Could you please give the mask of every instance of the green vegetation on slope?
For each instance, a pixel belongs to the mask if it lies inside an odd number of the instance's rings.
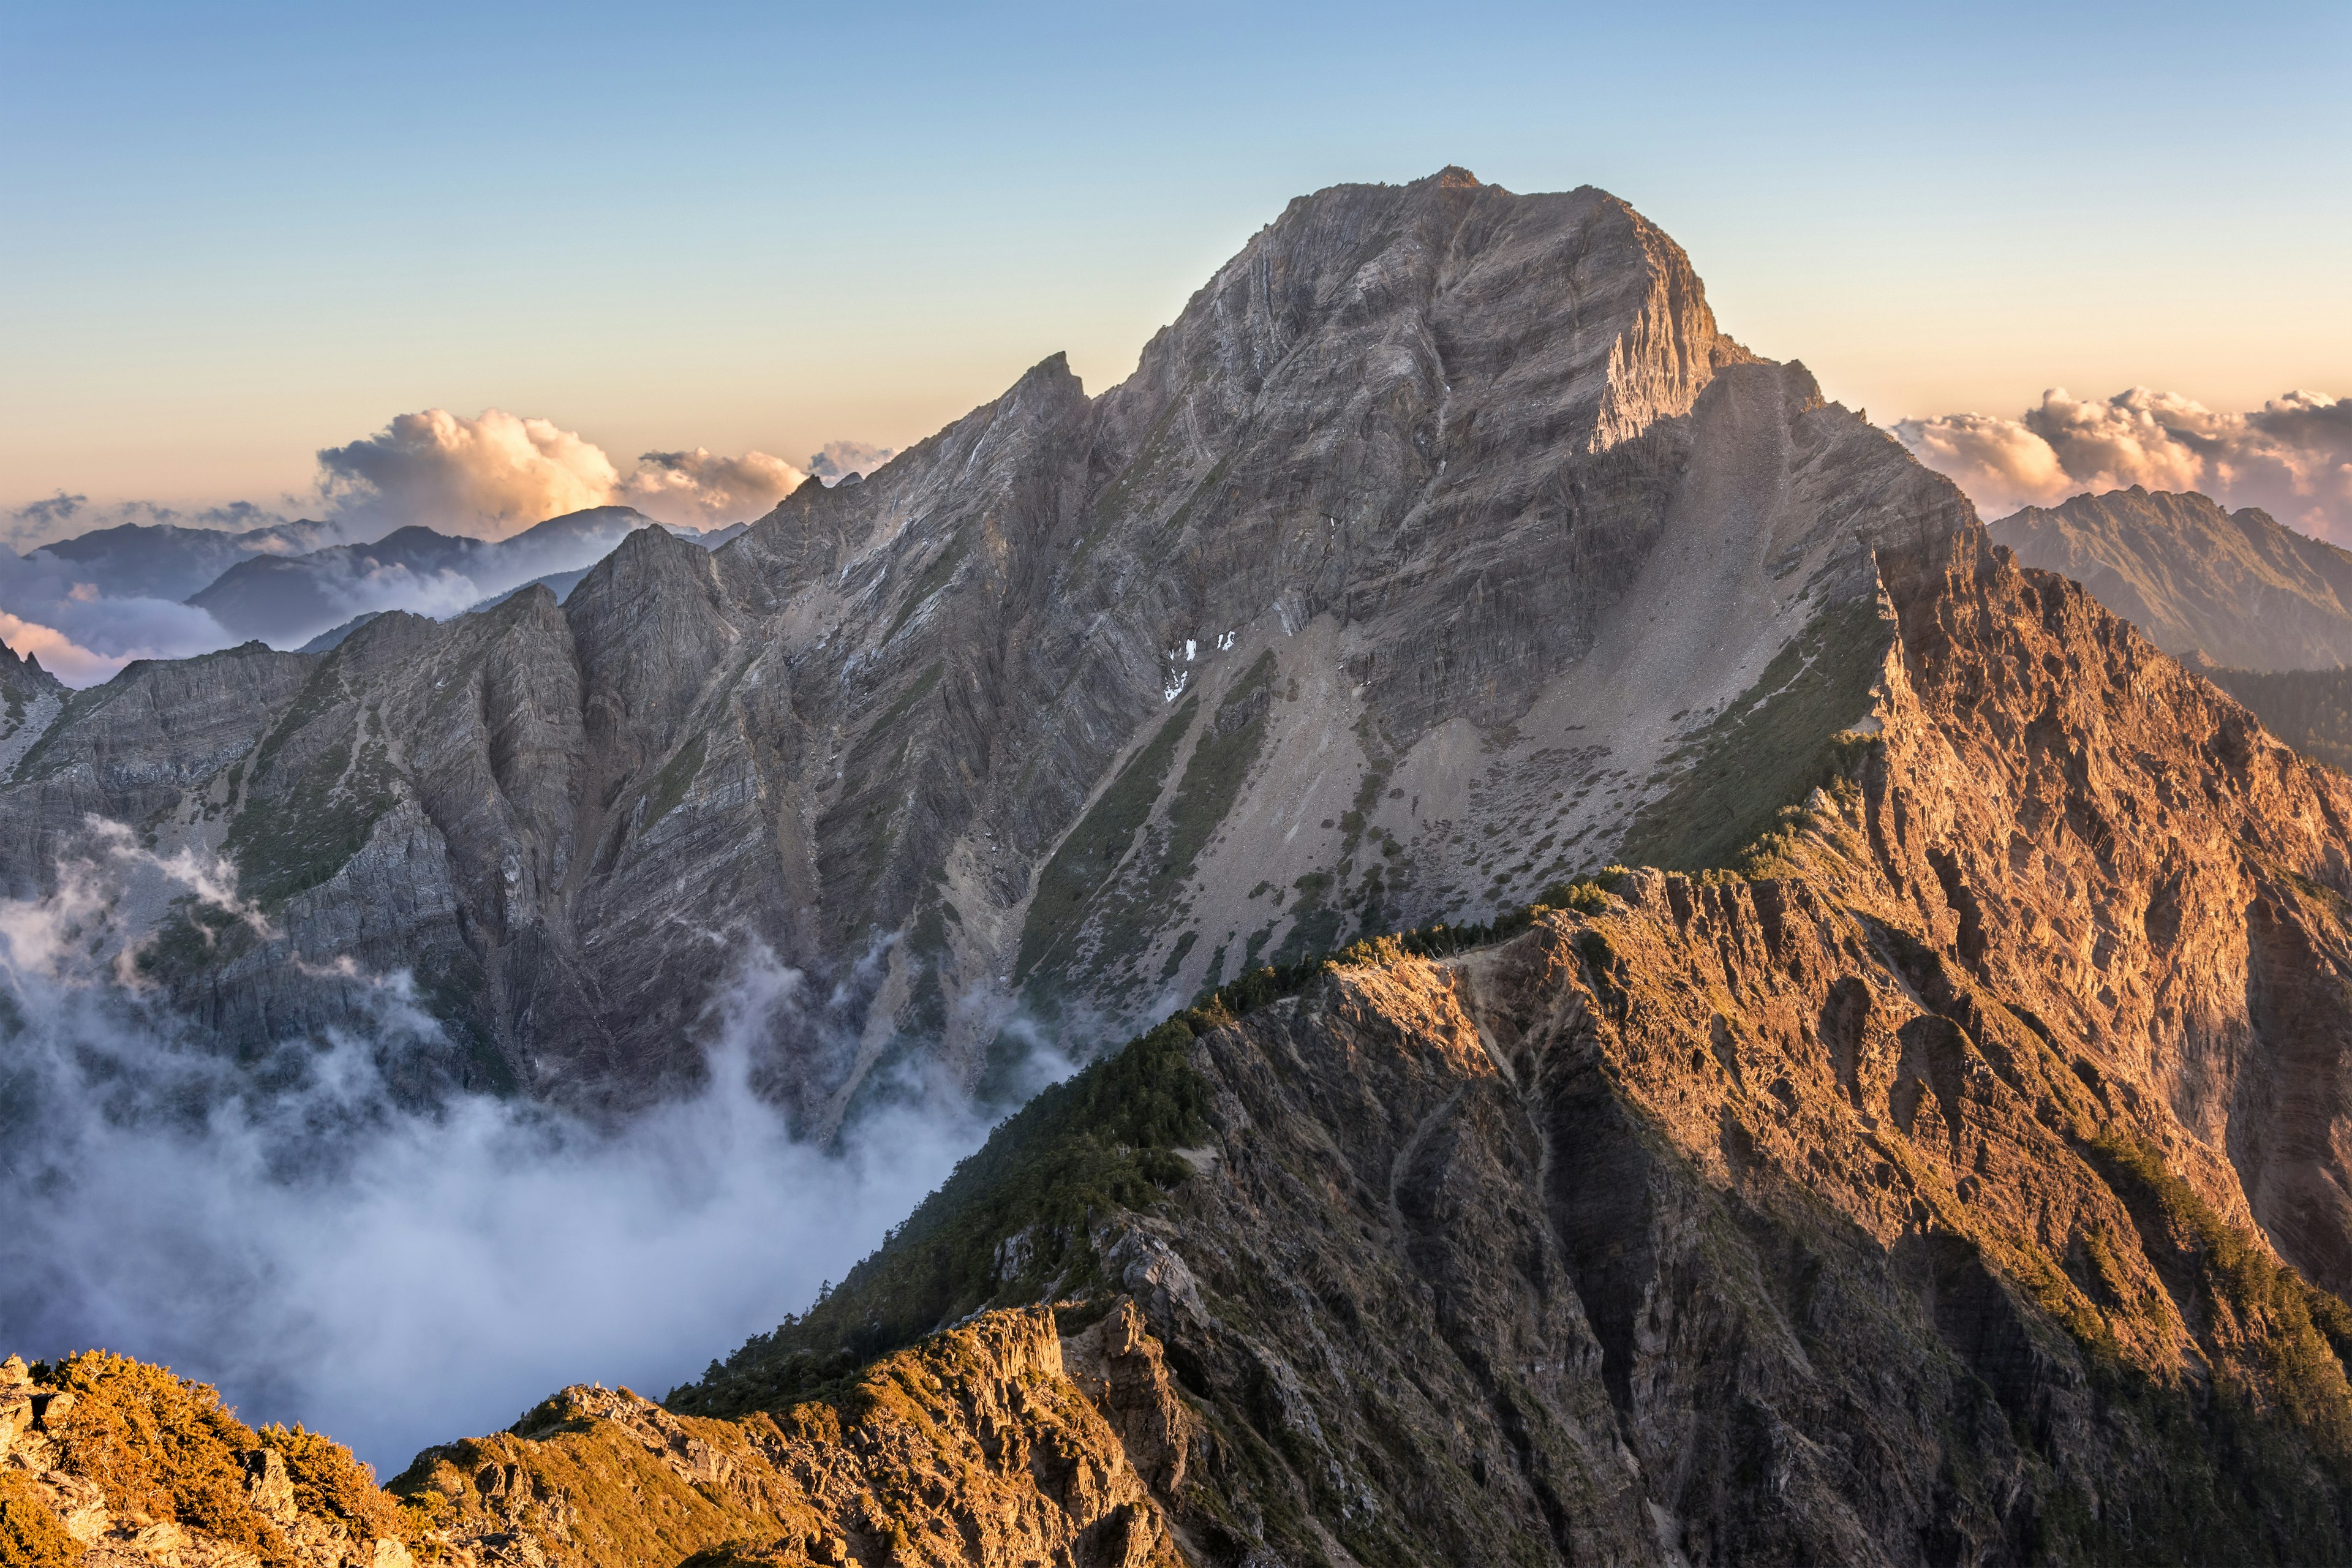
[[[2256,1238],[2229,1223],[2167,1165],[2158,1151],[2142,1142],[2109,1134],[2091,1146],[2107,1178],[2153,1235],[2146,1237],[2152,1256],[2160,1256],[2175,1238],[2189,1243],[2202,1306],[2202,1322],[2193,1317],[2189,1327],[2211,1346],[2217,1338],[2246,1335],[2285,1415],[2352,1479],[2352,1384],[2347,1384],[2343,1361],[2352,1355],[2352,1308],[2275,1259]]]
[[[1663,796],[1643,808],[1629,829],[1619,856],[1626,862],[1683,871],[1731,866],[1741,851],[1773,828],[1779,812],[1846,773],[1849,727],[1866,715],[1883,658],[1895,635],[1873,599],[1864,599],[1822,611],[1770,663],[1756,683],[1669,761],[1685,766]]]
[[[1077,933],[1088,901],[1115,874],[1159,797],[1178,745],[1198,710],[1195,700],[1187,699],[1121,772],[1056,850],[1041,873],[1024,923],[1013,978],[1017,986],[1045,956]]]
[[[386,742],[366,735],[373,710],[351,713],[342,709],[349,691],[341,678],[341,649],[326,655],[287,712],[255,752],[247,798],[233,819],[223,847],[239,868],[239,892],[268,911],[330,879],[364,846],[374,826],[396,804],[396,775]],[[303,732],[316,723],[338,726],[325,745]]]
[[[1067,1293],[1095,1284],[1088,1226],[1110,1211],[1148,1209],[1192,1172],[1175,1152],[1208,1137],[1208,1083],[1188,1057],[1195,1036],[1306,989],[1334,965],[1384,961],[1399,951],[1423,956],[1447,955],[1515,935],[1530,926],[1542,904],[1470,926],[1433,925],[1293,963],[1252,970],[1063,1083],[1048,1088],[1011,1117],[849,1275],[806,1312],[749,1342],[697,1383],[673,1391],[665,1403],[681,1414],[728,1416],[839,1393],[871,1361],[983,1308],[1034,1301],[1047,1285]],[[1546,898],[1564,907],[1588,909],[1606,901],[1599,886],[1583,881],[1553,889]]]
[[[673,1392],[667,1403],[682,1414],[725,1415],[784,1406],[843,1381],[869,1361],[984,1307],[1036,1300],[1041,1287],[1091,1260],[1085,1240],[1090,1218],[1110,1210],[1148,1208],[1191,1169],[1171,1150],[1199,1142],[1206,1134],[1207,1085],[1187,1057],[1198,1015],[1171,1020],[1073,1078],[1045,1090],[1011,1118],[840,1285],[810,1309],[711,1366],[700,1383]]]
[[[1099,889],[1083,918],[1092,920],[1100,969],[1108,970],[1149,950],[1156,934],[1183,912],[1180,897],[1200,854],[1229,815],[1262,746],[1276,657],[1269,651],[1262,654],[1226,693],[1195,742],[1169,804],[1166,820],[1147,831],[1117,881]]]

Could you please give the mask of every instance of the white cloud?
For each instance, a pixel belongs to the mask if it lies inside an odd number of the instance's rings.
[[[708,529],[758,518],[810,475],[763,451],[728,456],[705,449],[646,452],[625,476],[599,445],[549,420],[489,408],[470,418],[432,407],[397,416],[372,436],[319,451],[320,483],[309,498],[284,497],[275,509],[244,501],[190,510],[139,500],[96,505],[65,491],[0,514],[0,542],[22,550],[128,522],[208,531],[222,535],[219,550],[180,534],[174,543],[142,535],[79,565],[0,552],[0,638],[75,686],[102,681],[135,658],[183,658],[237,641],[205,613],[174,601],[198,591],[243,557],[257,553],[301,554],[335,543],[375,542],[400,527],[419,523],[443,534],[503,540],[557,515],[626,504],[660,521]],[[325,587],[349,612],[397,608],[446,616],[531,575],[584,566],[593,557],[546,561],[491,583],[471,569],[423,571],[394,565],[341,572]],[[847,441],[830,443],[812,462],[829,479],[872,469],[893,455],[889,448]],[[316,512],[323,521],[290,521],[291,508]]]
[[[352,1443],[381,1469],[396,1469],[425,1444],[497,1429],[561,1384],[592,1378],[658,1394],[810,1301],[823,1278],[837,1279],[987,1134],[987,1120],[945,1085],[923,1086],[845,1134],[832,1153],[798,1141],[751,1086],[778,1020],[814,1004],[799,973],[747,942],[733,984],[704,1019],[708,1087],[614,1129],[583,1125],[548,1107],[459,1093],[422,1112],[386,1086],[416,1056],[446,1060],[451,1048],[406,974],[370,975],[346,959],[313,971],[350,987],[349,1017],[323,1044],[294,1037],[245,1066],[193,1045],[139,978],[128,911],[188,897],[268,931],[225,864],[142,850],[130,831],[92,819],[84,857],[59,864],[53,894],[0,901],[0,992],[26,1025],[10,1048],[8,1093],[20,1108],[0,1175],[0,1323],[28,1356],[102,1344],[215,1384],[249,1421],[301,1420]]]
[[[108,597],[77,577],[73,564],[39,554],[22,559],[0,550],[0,639],[20,656],[36,655],[45,668],[72,687],[102,682],[135,658],[187,657],[228,646],[233,640],[208,613],[186,605],[152,597]]]
[[[810,459],[809,471],[830,487],[852,473],[868,477],[896,455],[896,449],[856,441],[837,440],[827,444]]]
[[[0,513],[0,544],[26,552],[61,539],[122,525],[171,526],[238,533],[280,527],[293,521],[290,514],[243,500],[188,511],[146,500],[93,504],[86,495],[58,491],[50,496]],[[279,504],[295,504],[294,497]]]
[[[646,452],[640,457],[638,468],[620,485],[614,498],[665,522],[705,528],[751,521],[765,513],[809,477],[807,473],[777,458],[754,450],[736,458],[714,454],[698,447],[692,451]]]
[[[544,419],[521,417],[493,407],[470,419],[436,408],[396,416],[376,435],[318,452],[322,489],[339,513],[357,513],[383,521],[390,527],[420,522],[441,531],[501,538],[558,515],[611,503],[621,477],[600,447]]]
[[[2217,412],[2178,395],[2137,387],[2104,400],[2076,398],[2054,387],[2018,420],[1970,414],[1900,421],[1893,431],[1923,463],[1954,479],[1989,517],[1998,517],[2024,505],[2053,505],[2078,493],[2142,486],[2151,489],[2202,491],[2232,507],[2257,507],[2306,533],[2352,544],[2352,402],[2305,392],[2292,392],[2251,413]]]

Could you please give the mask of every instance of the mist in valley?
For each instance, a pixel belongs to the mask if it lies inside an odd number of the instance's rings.
[[[160,858],[121,827],[98,824],[94,852],[60,868],[53,893],[0,904],[0,1346],[35,1358],[103,1346],[215,1384],[247,1422],[299,1421],[348,1442],[388,1479],[423,1446],[501,1427],[563,1384],[601,1381],[657,1398],[840,1277],[986,1136],[986,1117],[945,1088],[910,1083],[825,1150],[798,1139],[749,1086],[777,1019],[814,1005],[800,974],[751,947],[707,1017],[709,1073],[700,1090],[606,1129],[529,1102],[462,1093],[404,1108],[386,1086],[404,1058],[449,1049],[404,973],[365,977],[365,1022],[233,1062],[194,1042],[142,984],[136,954],[155,910],[184,899],[254,921],[222,865],[191,854]],[[1041,1057],[1033,1064],[1039,1086],[1060,1066]]]

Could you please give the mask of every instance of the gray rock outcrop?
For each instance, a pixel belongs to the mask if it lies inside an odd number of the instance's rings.
[[[913,1070],[973,1085],[1042,1029],[1082,1050],[1211,984],[1399,923],[1477,917],[1622,854],[1696,866],[1738,847],[1812,782],[1836,733],[1861,717],[1886,637],[1868,556],[1874,545],[1947,534],[1969,516],[1959,493],[1818,389],[1802,367],[1760,362],[1720,331],[1683,251],[1622,201],[1595,190],[1520,196],[1450,170],[1407,186],[1340,186],[1297,201],[1213,278],[1118,387],[1089,399],[1060,357],[855,486],[805,487],[715,553],[646,530],[633,533],[562,602],[538,589],[447,625],[385,614],[320,657],[247,647],[179,665],[141,665],[67,706],[0,788],[0,876],[13,893],[37,891],[95,815],[234,859],[265,928],[185,910],[133,941],[184,1012],[231,1042],[361,1022],[360,983],[332,968],[408,969],[456,1042],[449,1070],[585,1103],[628,1104],[696,1078],[731,980],[770,955],[805,981],[764,1023],[764,1082],[820,1131]]]

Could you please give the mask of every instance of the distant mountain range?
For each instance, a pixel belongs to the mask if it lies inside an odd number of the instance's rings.
[[[631,532],[656,523],[632,508],[615,505],[564,514],[501,541],[446,534],[425,526],[404,526],[372,542],[346,542],[337,523],[305,521],[236,534],[166,525],[123,525],[58,542],[32,553],[71,563],[75,577],[105,596],[181,600],[205,610],[235,638],[322,649],[374,616],[396,608],[442,616],[488,605],[532,583],[545,584],[561,597]],[[745,531],[737,524],[716,531],[662,524],[670,533],[711,549]]]
[[[260,556],[294,556],[341,542],[349,536],[336,523],[306,520],[237,533],[173,525],[127,524],[96,531],[39,547],[29,554],[71,563],[77,580],[88,582],[103,596],[184,601],[241,563]]]
[[[2137,486],[2100,495],[2079,495],[2053,509],[2027,508],[1990,525],[1993,540],[2014,550],[2022,563],[2076,579],[2112,611],[2133,622],[2163,649],[2179,657],[2200,651],[2220,665],[2255,671],[2332,668],[2352,661],[2352,553],[2291,530],[2258,509],[2228,512],[2203,494],[2152,492]]]

